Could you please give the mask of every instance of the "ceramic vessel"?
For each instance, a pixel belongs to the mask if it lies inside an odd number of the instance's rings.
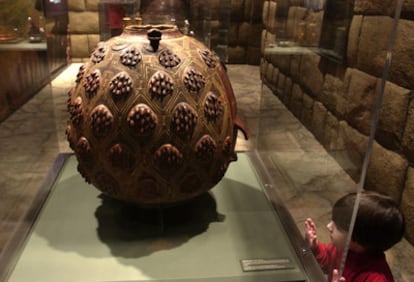
[[[209,190],[222,178],[230,162],[236,160],[235,147],[238,129],[242,130],[247,139],[246,130],[237,115],[236,102],[230,82],[217,56],[195,39],[181,34],[176,26],[168,25],[147,26],[135,25],[126,27],[121,35],[100,43],[92,54],[89,61],[80,67],[76,80],[76,86],[69,92],[68,109],[70,116],[66,132],[69,143],[77,157],[79,171],[86,181],[111,197],[143,205],[164,205],[188,200]]]

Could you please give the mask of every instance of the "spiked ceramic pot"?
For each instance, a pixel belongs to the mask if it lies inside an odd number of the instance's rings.
[[[167,25],[149,26],[127,26],[121,35],[99,44],[88,62],[80,67],[74,88],[69,92],[68,109],[70,116],[66,132],[69,143],[76,155],[79,164],[77,169],[87,182],[111,197],[143,205],[160,205],[176,203],[193,198],[211,189],[223,176],[230,162],[236,160],[235,147],[238,128],[247,134],[237,116],[236,103],[230,82],[217,57],[199,41],[180,33],[176,26]]]

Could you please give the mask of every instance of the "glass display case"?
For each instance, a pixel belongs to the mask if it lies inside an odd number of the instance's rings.
[[[265,28],[262,34],[262,48],[261,77],[263,81],[257,151],[271,180],[268,184],[289,212],[297,226],[296,230],[304,237],[306,218],[312,218],[318,228],[318,240],[327,244],[332,240],[332,235],[325,226],[332,220],[332,209],[336,201],[348,193],[357,193],[360,197],[364,191],[374,191],[391,197],[406,217],[410,219],[412,195],[404,173],[398,174],[399,167],[404,171],[409,168],[409,157],[399,150],[398,145],[406,148],[404,137],[405,118],[410,106],[404,93],[402,97],[390,88],[404,87],[407,94],[413,86],[404,82],[398,74],[405,59],[404,25],[408,19],[402,1],[393,1],[392,6],[386,9],[356,1],[281,1],[265,1],[263,13]],[[396,281],[409,281],[412,273],[404,260],[413,250],[411,236],[406,232],[402,240],[385,252]],[[349,218],[349,234],[354,234],[352,228],[355,223],[355,217],[360,206],[356,203],[353,216]],[[405,96],[404,102],[394,108],[391,101]],[[394,127],[389,119],[402,119]],[[347,244],[351,242],[351,235],[347,235]],[[303,250],[309,250],[304,240]],[[391,165],[397,158],[399,165]],[[403,133],[394,135],[394,129]],[[391,108],[402,115],[390,112]],[[395,175],[394,180],[389,179],[389,175]],[[404,258],[396,259],[402,252]],[[344,253],[342,264],[348,254]],[[379,40],[370,41],[374,37]]]
[[[220,181],[206,193],[179,204],[145,207],[117,200],[103,193],[85,180],[79,170],[79,162],[68,142],[67,125],[72,104],[68,104],[68,98],[83,68],[91,59],[82,57],[83,63],[73,62],[62,69],[71,56],[67,33],[67,1],[42,1],[44,29],[29,34],[42,36],[41,42],[30,42],[26,19],[16,28],[15,21],[0,23],[3,41],[0,50],[24,43],[36,54],[26,57],[6,68],[26,70],[0,79],[3,90],[10,82],[19,85],[0,97],[0,140],[2,196],[0,200],[0,280],[12,281],[264,281],[326,281],[327,277],[304,239],[306,218],[312,218],[318,228],[318,241],[330,243],[330,234],[324,227],[331,221],[333,204],[345,194],[365,189],[378,191],[394,198],[410,221],[412,195],[410,134],[411,130],[410,79],[401,75],[401,69],[410,74],[407,64],[412,62],[407,50],[410,43],[401,31],[408,32],[411,12],[398,1],[389,8],[363,5],[357,1],[262,1],[263,30],[261,36],[261,65],[228,64],[228,42],[240,35],[247,22],[239,28],[232,25],[229,17],[257,12],[253,1],[169,1],[101,0],[96,6],[96,17],[99,21],[99,40],[107,40],[123,31],[119,20],[147,24],[176,24],[182,32],[193,36],[216,53],[228,76],[235,96],[238,114],[249,128],[250,137],[247,141],[239,130],[235,147],[237,161],[231,162]],[[407,224],[405,238],[385,253],[396,281],[409,281],[414,274],[410,268],[413,252],[411,226]],[[58,26],[59,35],[46,40],[51,26]],[[110,13],[118,10],[118,26],[111,26]],[[31,68],[40,61],[44,68],[41,77]],[[38,84],[30,87],[23,80],[27,75]],[[351,218],[347,232],[351,234],[356,218]],[[78,10],[87,9],[82,3],[71,4]],[[164,116],[161,120],[167,130],[171,130]],[[350,235],[342,259],[348,254]],[[15,96],[14,110],[7,109]],[[355,214],[358,210],[358,203],[352,208]],[[2,5],[13,5],[5,0]],[[172,76],[173,69],[165,72]],[[6,55],[12,62],[14,57]]]

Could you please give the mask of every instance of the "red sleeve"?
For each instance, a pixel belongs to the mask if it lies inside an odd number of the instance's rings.
[[[388,276],[383,273],[373,272],[364,272],[355,277],[353,281],[356,282],[392,282],[395,280],[391,277],[386,277]]]
[[[326,245],[322,243],[318,243],[317,247],[313,252],[314,255],[321,268],[324,272],[324,273],[329,274],[332,272],[334,268],[338,269],[340,261],[340,255],[338,261],[338,252],[336,248],[331,244]]]

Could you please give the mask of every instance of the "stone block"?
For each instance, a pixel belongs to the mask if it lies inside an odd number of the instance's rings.
[[[90,54],[94,51],[97,46],[97,45],[100,41],[100,36],[97,34],[89,34],[88,37],[88,46]]]
[[[89,11],[99,11],[99,4],[100,0],[85,0],[86,2],[86,9]]]
[[[304,94],[301,88],[298,84],[295,84],[292,90],[292,93],[290,99],[288,108],[295,116],[298,120],[300,120],[302,111],[303,99]]]
[[[219,15],[218,11],[220,10],[221,6],[222,5],[221,0],[209,0],[212,13],[211,14],[213,20],[218,20]],[[204,4],[203,2],[202,4]]]
[[[288,17],[289,8],[292,6],[303,6],[303,0],[273,0],[273,1],[278,3],[277,13],[277,17],[286,18]],[[301,2],[299,3],[294,3],[296,2]]]
[[[238,25],[238,33],[236,34],[237,40],[239,45],[247,45],[249,42],[251,24],[250,24],[247,22],[243,22]],[[260,33],[259,34],[260,36]]]
[[[260,48],[258,47],[247,47],[246,62],[247,64],[254,65],[258,65],[260,61]]]
[[[281,95],[282,100],[284,104],[287,104],[288,100],[290,99],[293,87],[293,83],[291,78],[290,77],[286,77],[285,84],[284,92]]]
[[[269,15],[270,1],[264,1],[263,5],[262,14],[262,22],[264,26],[267,26],[267,23]]]
[[[404,214],[406,223],[406,227],[405,238],[412,244],[414,244],[414,200],[413,202],[414,196],[414,167],[409,167],[407,171],[407,177],[402,195],[401,200],[401,209]]]
[[[323,104],[317,101],[316,100],[313,106],[313,111],[311,131],[319,142],[322,143],[324,139],[325,131],[325,125],[327,113],[327,110]]]
[[[356,69],[352,69],[350,84],[348,91],[348,102],[345,119],[349,124],[357,129],[362,133],[366,135],[369,135],[372,122],[373,107],[374,107],[378,91],[378,79],[375,77]]]
[[[245,48],[240,46],[235,46],[237,47],[229,47],[228,50],[228,59],[229,63],[236,64],[240,64],[245,63],[246,57],[246,50]]]
[[[268,82],[268,83],[273,84],[274,76],[273,74],[275,71],[275,69],[273,65],[271,64],[267,64],[266,73],[265,72],[265,77]],[[275,87],[273,85],[271,86]],[[277,77],[277,74],[276,75]]]
[[[0,94],[0,121],[2,121],[9,115],[11,111],[9,107],[9,103],[8,102],[6,93],[3,91],[1,91]]]
[[[371,75],[381,77],[382,75],[386,59],[387,51],[393,23],[393,19],[386,16],[364,16],[361,29],[359,36],[359,41],[357,59],[357,68]]]
[[[347,53],[347,62],[349,67],[354,67],[357,65],[358,59],[358,50],[360,33],[362,26],[363,16],[357,15],[355,15],[352,19],[350,27],[348,36]]]
[[[316,92],[316,98],[325,105],[326,108],[340,118],[344,117],[343,116],[343,112],[340,112],[342,107],[340,103],[341,102],[343,103],[343,98],[342,100],[339,98],[345,96],[344,91],[345,93],[344,85],[343,81],[338,77],[334,76],[330,74],[326,74],[323,85],[322,90],[319,94]]]
[[[307,129],[311,130],[312,126],[313,109],[314,103],[314,99],[310,96],[305,93],[303,96],[303,106],[301,118],[302,123]],[[286,85],[287,87],[287,82]]]
[[[231,23],[229,26],[228,35],[228,45],[231,46],[236,46],[241,44],[239,40],[239,34],[238,30],[239,28],[239,24],[235,23]]]
[[[69,12],[69,27],[72,34],[99,34],[99,17],[98,13],[94,12]]]
[[[260,52],[263,57],[264,57],[265,53],[266,40],[266,36],[267,32],[264,28],[261,32],[261,43]]]
[[[383,147],[376,142],[374,142],[371,156],[368,167],[365,186],[368,190],[372,190],[389,195],[398,202],[400,202],[405,179],[406,171],[408,167],[408,161],[400,155]]]
[[[324,78],[322,73],[319,67],[320,60],[320,56],[315,54],[310,55],[303,55],[301,64],[300,69],[300,79],[302,86],[306,88],[306,92],[315,97],[322,91],[322,87]]]
[[[297,87],[301,87],[293,83],[293,82],[289,77],[286,82],[287,84],[290,83],[290,85],[287,85],[285,89],[285,94],[284,92],[283,100],[282,100],[284,104],[288,107],[289,107],[293,91],[297,91],[296,88]]]
[[[290,70],[291,56],[289,55],[283,55],[275,54],[271,56],[271,63],[278,67],[282,71],[287,74],[290,74]]]
[[[405,123],[408,113],[408,109],[410,98],[410,90],[398,86],[392,83],[387,82],[385,86],[383,98],[379,116],[378,125],[376,131],[376,137],[377,141],[387,148],[395,150],[399,150]]]
[[[402,146],[404,153],[408,159],[412,162],[414,162],[414,101],[411,101],[409,105],[408,112],[407,120],[406,121],[402,139]]]
[[[402,13],[403,15],[413,15],[414,9],[414,0],[406,0],[404,1],[403,2]],[[413,19],[413,17],[411,16],[410,19]]]
[[[279,68],[279,73],[277,82],[276,86],[277,92],[282,93],[284,92],[285,83],[286,79],[286,77],[281,71],[280,73],[280,69]]]
[[[85,4],[85,0],[68,0],[67,6],[68,4],[68,10],[71,11],[84,11],[86,7]]]
[[[288,38],[294,41],[299,41],[297,38],[301,36],[298,33],[299,27],[298,29],[299,24],[303,24],[303,19],[306,17],[307,13],[307,9],[303,7],[293,6],[292,5],[289,9],[287,23],[287,34]]]
[[[397,34],[393,50],[393,54],[391,67],[389,71],[389,80],[398,85],[410,89],[414,89],[414,67],[413,69],[414,61],[414,48],[410,48],[409,46],[414,46],[414,21],[410,20],[401,19],[398,24]]]
[[[89,45],[88,40],[88,36],[84,34],[79,34],[81,35],[76,34],[72,34],[70,35],[71,49],[71,57],[74,58],[82,58],[89,57],[90,55]]]
[[[354,13],[356,14],[373,15],[383,15],[394,16],[394,12],[396,7],[396,2],[398,1],[390,0],[355,0],[354,3]]]
[[[262,27],[262,25],[260,24],[250,24],[249,26],[248,33],[249,31],[248,38],[248,45],[252,47],[258,47],[259,49],[261,41],[260,38]]]
[[[268,64],[267,60],[265,58],[261,58],[260,67],[260,72],[262,81],[265,77],[266,71],[267,73]]]
[[[243,3],[244,5],[244,0],[231,0],[231,20],[235,22],[240,22],[246,19],[244,17],[244,8]]]
[[[245,0],[244,3],[244,17],[245,19],[249,19],[252,22],[259,22],[261,21],[262,11],[264,3],[264,1],[250,0]],[[232,0],[233,3],[234,0]]]
[[[269,67],[273,68],[272,77],[271,76],[270,81],[272,85],[272,89],[276,90],[276,86],[278,82],[279,74],[279,69],[275,67],[273,67],[270,63]]]
[[[299,82],[301,78],[300,68],[302,59],[302,56],[300,55],[291,55],[290,58],[290,72],[289,72],[292,78],[295,82]]]
[[[333,114],[329,111],[327,111],[324,134],[324,138],[323,139],[322,144],[327,151],[335,151],[337,148],[337,143],[339,127],[339,122],[335,115]]]
[[[316,12],[309,12],[305,20],[306,22],[305,27],[305,34],[304,39],[305,43],[309,46],[318,46],[320,39],[321,34],[324,15],[324,11],[320,11]]]
[[[275,2],[269,2],[268,10],[267,15],[267,20],[265,23],[266,29],[273,32],[276,30],[276,23],[275,18],[277,6],[277,3]]]
[[[351,168],[353,169],[347,169],[348,173],[355,182],[359,181],[361,174],[362,166],[367,147],[368,137],[362,134],[351,126],[345,121],[340,121],[339,126],[339,135],[338,142],[339,148],[343,148],[342,161],[341,166]]]

